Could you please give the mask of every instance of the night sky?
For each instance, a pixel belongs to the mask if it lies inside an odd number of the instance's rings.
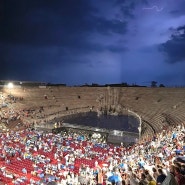
[[[65,83],[69,85],[76,85],[96,83],[101,84],[126,82],[130,84],[135,83],[141,85],[148,85],[153,80],[168,86],[175,85],[185,85],[185,0],[0,0],[0,80],[39,81],[53,83]]]

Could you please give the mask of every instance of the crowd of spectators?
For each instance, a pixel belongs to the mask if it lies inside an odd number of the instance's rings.
[[[9,185],[15,184],[19,185],[36,184],[40,185],[44,184],[75,185],[81,184],[84,185],[88,184],[92,185],[97,184],[101,185],[106,184],[129,185],[185,185],[185,127],[182,123],[181,125],[170,126],[158,133],[136,143],[132,146],[126,147],[121,143],[117,145],[108,144],[98,136],[97,137],[90,137],[85,131],[77,132],[72,131],[68,132],[61,132],[60,134],[46,133],[41,131],[33,130],[29,128],[21,131],[12,131],[0,132],[0,181]],[[6,109],[4,102],[0,112],[0,121],[6,120],[8,125],[8,120],[18,119],[22,117],[34,116],[35,110],[15,110],[10,106]],[[11,104],[18,100],[12,97],[8,97],[7,101]],[[43,112],[45,108],[41,107],[38,111]]]
[[[185,176],[185,146],[184,142],[185,138],[185,130],[184,125],[179,125],[177,126],[171,127],[153,136],[144,141],[141,141],[132,146],[126,147],[122,144],[116,146],[103,142],[94,137],[90,137],[85,132],[85,131],[77,133],[73,132],[61,132],[60,134],[46,133],[39,131],[29,129],[22,131],[13,131],[0,134],[0,169],[0,180],[8,184],[46,184],[51,183],[72,185],[83,184],[109,184],[142,185],[153,185],[157,184],[168,185],[184,185]]]

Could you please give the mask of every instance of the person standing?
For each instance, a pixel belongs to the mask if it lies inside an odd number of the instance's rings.
[[[181,172],[179,167],[175,167],[175,178],[178,183],[178,185],[185,185],[185,176],[181,174]]]
[[[99,169],[98,174],[97,182],[98,180],[97,184],[99,185],[103,185],[103,173],[101,169]]]

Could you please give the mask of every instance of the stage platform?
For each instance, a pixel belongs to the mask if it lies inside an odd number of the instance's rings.
[[[110,143],[116,144],[120,144],[121,142],[127,144],[132,144],[138,141],[139,137],[139,133],[130,132],[115,130],[109,130],[105,128],[90,127],[82,125],[65,123],[63,123],[59,126],[54,125],[56,124],[49,124],[35,125],[35,129],[44,131],[58,133],[65,130],[68,131],[72,129],[72,130],[77,132],[80,131],[85,131],[90,134],[97,133],[98,133],[102,136],[105,137],[107,142]]]

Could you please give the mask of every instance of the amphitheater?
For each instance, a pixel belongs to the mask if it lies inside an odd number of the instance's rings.
[[[22,129],[29,125],[33,124],[37,126],[42,126],[49,122],[68,115],[76,114],[82,112],[87,112],[91,110],[97,111],[98,114],[103,109],[108,109],[106,110],[114,109],[114,113],[125,113],[134,115],[140,120],[140,140],[161,131],[165,127],[185,122],[185,88],[160,88],[138,87],[77,87],[55,86],[42,86],[36,85],[34,86],[18,86],[11,89],[5,87],[1,87],[0,92],[1,118],[1,130]],[[13,114],[16,119],[6,120],[7,113]],[[9,112],[13,111],[13,113]]]
[[[101,181],[107,185],[115,184],[115,182],[127,181],[131,182],[136,174],[139,181],[142,181],[142,175],[146,169],[152,173],[152,167],[159,164],[164,169],[170,167],[166,164],[185,163],[185,159],[184,155],[185,147],[184,143],[185,139],[184,135],[185,131],[184,125],[185,121],[185,89],[181,88],[159,88],[137,87],[69,87],[58,85],[44,85],[32,83],[28,85],[21,84],[12,86],[2,85],[0,89],[0,123],[0,184],[10,185],[17,184],[23,185],[48,184],[59,184],[64,185],[69,184],[78,185],[97,184],[97,177],[102,176]],[[68,123],[61,121],[67,117],[72,117],[81,114],[95,113],[100,117],[112,115],[111,116],[127,115],[137,117],[137,133],[127,132],[117,132],[117,130],[111,130],[96,128],[90,132],[93,128],[71,125],[67,127]],[[138,135],[139,142],[133,142],[135,135]],[[168,181],[172,176],[168,174],[164,181]],[[131,142],[129,144],[123,139],[128,138]],[[162,159],[170,162],[164,164]],[[116,169],[119,169],[119,177]],[[126,175],[132,172],[131,176]],[[113,178],[117,174],[117,179]],[[157,176],[154,182],[159,178]],[[107,172],[111,172],[108,176]],[[54,132],[58,130],[57,134]],[[104,175],[102,171],[106,172]]]

